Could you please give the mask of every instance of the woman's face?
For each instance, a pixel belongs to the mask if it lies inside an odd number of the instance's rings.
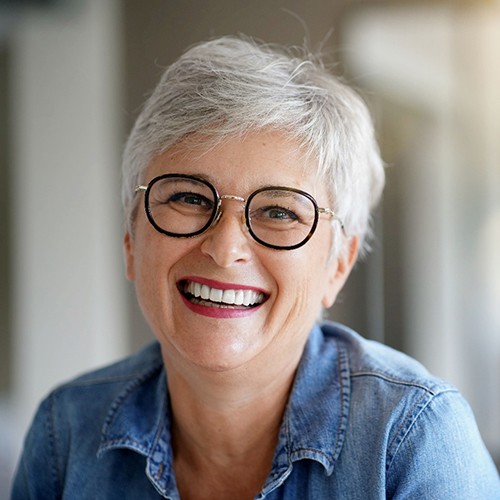
[[[127,233],[124,242],[128,278],[135,282],[137,296],[144,315],[161,344],[166,363],[180,363],[215,371],[222,371],[252,365],[260,369],[278,369],[297,363],[310,330],[321,308],[332,305],[354,262],[357,242],[352,239],[350,257],[346,260],[331,258],[330,253],[332,232],[330,218],[322,216],[315,233],[308,243],[296,250],[276,250],[265,247],[253,240],[243,224],[242,202],[227,199],[222,202],[223,214],[218,223],[203,234],[192,238],[173,238],[157,232],[147,220],[141,198],[135,222],[133,236]],[[221,195],[236,195],[244,198],[260,187],[274,185],[299,188],[313,195],[319,206],[328,207],[329,203],[325,186],[316,178],[314,165],[308,165],[297,145],[279,134],[259,132],[228,140],[215,148],[192,148],[193,138],[187,143],[181,143],[153,160],[146,171],[145,182],[164,173],[190,174],[205,178],[214,185]],[[186,292],[204,285],[215,295],[224,293],[230,299],[242,294],[258,305],[229,308],[211,307],[210,302],[193,301]]]

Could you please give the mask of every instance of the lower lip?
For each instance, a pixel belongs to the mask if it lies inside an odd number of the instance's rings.
[[[187,307],[192,311],[198,314],[209,317],[223,319],[239,318],[248,316],[258,311],[263,304],[254,307],[241,309],[225,307],[211,307],[192,303],[181,294],[182,299]]]

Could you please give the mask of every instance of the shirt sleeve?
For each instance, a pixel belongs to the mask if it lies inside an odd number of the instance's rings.
[[[53,417],[53,402],[50,397],[42,402],[36,413],[30,428],[26,436],[23,449],[14,480],[12,489],[11,500],[25,500],[30,499],[45,500],[61,498],[60,471],[58,464],[57,441]]]
[[[457,391],[449,391],[435,395],[420,412],[409,426],[401,430],[401,435],[394,442],[393,457],[387,471],[388,498],[399,499],[414,498],[444,500],[468,500],[472,499],[495,500],[500,499],[500,479],[496,468],[481,438],[472,412],[468,404]]]

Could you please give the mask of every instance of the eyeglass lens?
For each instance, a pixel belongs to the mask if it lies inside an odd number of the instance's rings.
[[[150,184],[146,197],[148,216],[153,225],[162,232],[171,236],[184,237],[194,236],[208,229],[216,216],[218,199],[215,189],[208,183],[193,178],[180,176],[159,177]],[[253,193],[246,202],[245,213],[248,228],[255,239],[265,245],[278,248],[287,248],[299,246],[309,238],[317,223],[317,213],[314,201],[305,193],[284,188],[263,188]]]

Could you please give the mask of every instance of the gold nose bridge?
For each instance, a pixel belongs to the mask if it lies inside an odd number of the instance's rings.
[[[244,204],[245,204],[246,200],[245,198],[239,196],[233,195],[220,195],[219,198],[217,209],[217,214],[212,225],[212,226],[216,225],[219,221],[222,215],[222,200],[226,199],[240,202]],[[243,213],[242,218],[242,222],[245,227],[247,226],[245,216]]]
[[[245,198],[239,196],[233,195],[222,195],[218,197],[221,199],[219,200],[225,199],[229,199],[239,201],[244,203],[246,201]]]

